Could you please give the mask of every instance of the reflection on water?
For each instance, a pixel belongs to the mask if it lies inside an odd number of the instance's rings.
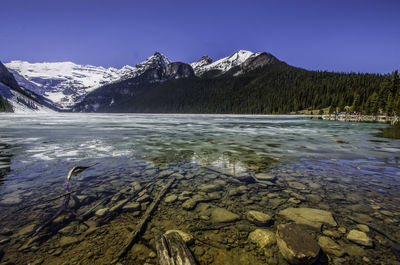
[[[66,114],[41,117],[0,115],[0,138],[4,144],[0,146],[0,168],[3,163],[8,171],[0,191],[0,262],[22,264],[104,264],[113,261],[169,179],[175,178],[175,182],[160,203],[139,239],[128,253],[118,261],[123,264],[158,264],[154,237],[169,230],[177,229],[189,234],[193,238],[188,245],[198,264],[287,264],[274,240],[265,245],[265,238],[259,239],[258,234],[276,233],[279,224],[308,222],[304,229],[320,244],[323,251],[318,260],[317,264],[398,264],[397,242],[400,238],[400,189],[399,140],[377,138],[374,134],[388,126],[381,124],[362,124],[315,120],[293,117],[269,116],[191,115],[133,115]],[[71,197],[67,209],[36,236],[30,239],[30,234],[57,213],[62,205],[65,177],[69,170],[76,165],[87,165],[98,164],[71,179]],[[309,216],[308,208],[316,209],[332,215],[335,221],[317,223],[321,216]],[[356,240],[348,236],[352,230],[364,231],[366,238]],[[284,215],[298,207],[306,216],[301,218]],[[251,211],[261,212],[267,215],[255,215]]]
[[[383,128],[381,132],[377,134],[377,136],[386,138],[395,139],[400,139],[400,126],[392,126],[394,127],[387,128]]]

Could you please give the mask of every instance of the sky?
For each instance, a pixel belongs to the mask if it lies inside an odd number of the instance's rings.
[[[207,54],[215,60],[227,56],[241,49],[256,52],[269,52],[291,65],[313,70],[321,70],[345,72],[362,72],[387,73],[400,68],[400,0],[345,0],[319,0],[315,1],[303,0],[259,1],[209,0],[160,0],[132,1],[124,0],[67,0],[48,1],[40,0],[14,0],[1,2],[0,51],[0,61],[23,60],[31,62],[44,62],[71,61],[77,63],[119,68],[125,65],[135,65],[158,51],[173,61],[192,62]]]

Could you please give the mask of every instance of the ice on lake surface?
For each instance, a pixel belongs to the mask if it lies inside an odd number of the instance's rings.
[[[0,262],[12,264],[106,264],[115,261],[131,234],[136,228],[169,180],[176,180],[157,205],[142,233],[127,253],[117,260],[122,264],[158,264],[155,237],[169,230],[183,230],[191,239],[186,243],[198,264],[288,264],[289,257],[283,255],[282,240],[300,241],[305,238],[282,238],[285,227],[279,225],[294,223],[321,249],[316,257],[309,258],[317,264],[399,264],[400,218],[400,140],[376,137],[388,125],[368,123],[351,123],[317,120],[304,117],[283,116],[193,115],[154,114],[64,114],[32,116],[1,114],[0,122]],[[95,165],[70,179],[71,198],[65,210],[58,217],[32,237],[35,231],[55,214],[63,206],[63,197],[53,200],[64,193],[64,181],[70,169],[75,166]],[[296,250],[300,253],[305,246],[298,245]]]

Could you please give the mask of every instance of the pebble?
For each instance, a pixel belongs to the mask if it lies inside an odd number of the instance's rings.
[[[366,232],[370,232],[370,230],[368,226],[363,224],[357,224],[356,227],[363,232],[368,233]]]
[[[247,212],[247,219],[251,222],[257,225],[261,226],[269,224],[272,220],[272,217],[268,214],[261,212],[252,210]]]
[[[367,233],[357,230],[350,230],[350,231],[347,236],[347,239],[351,241],[364,246],[371,247],[373,246],[373,242],[372,241],[366,234]]]
[[[249,234],[248,239],[250,241],[258,245],[262,249],[270,246],[276,242],[275,234],[272,231],[264,229],[257,229],[255,230]]]
[[[165,203],[172,203],[174,202],[179,198],[175,195],[171,195],[167,196],[164,200]]]
[[[320,236],[318,240],[318,243],[322,250],[327,253],[330,254],[340,257],[344,255],[344,251],[343,250],[336,242],[329,238],[325,236]]]

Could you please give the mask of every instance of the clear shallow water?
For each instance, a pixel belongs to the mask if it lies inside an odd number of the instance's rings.
[[[7,229],[13,230],[13,234],[5,236],[10,242],[0,245],[8,248],[3,258],[13,261],[23,258],[39,260],[46,252],[49,256],[41,262],[56,262],[58,258],[69,257],[90,244],[90,239],[82,240],[72,246],[51,248],[45,244],[58,244],[61,239],[58,230],[74,222],[69,219],[54,231],[46,230],[47,238],[32,251],[19,251],[25,239],[17,232],[33,223],[36,227],[57,210],[61,202],[55,201],[21,212],[16,210],[33,202],[38,203],[63,193],[63,182],[67,173],[73,166],[97,163],[94,167],[73,178],[71,183],[78,196],[86,196],[92,199],[82,199],[74,209],[79,211],[130,185],[134,180],[142,184],[158,178],[163,171],[169,171],[192,177],[180,182],[171,192],[178,195],[184,191],[197,192],[195,187],[210,183],[216,179],[209,174],[215,174],[226,181],[226,190],[219,190],[223,197],[210,205],[236,210],[244,223],[246,214],[246,207],[269,212],[274,215],[275,223],[271,230],[281,221],[278,212],[289,206],[322,208],[333,212],[336,219],[344,224],[351,221],[341,218],[352,212],[353,205],[361,205],[359,214],[370,216],[381,215],[369,221],[393,230],[399,225],[400,140],[377,138],[376,134],[388,125],[367,123],[350,123],[316,120],[302,117],[284,116],[187,115],[85,114],[58,114],[49,116],[0,115],[0,166],[2,181],[0,192],[1,225]],[[239,184],[228,179],[242,174],[270,173],[278,178],[265,189],[255,184],[247,185],[249,198],[236,201],[237,197],[228,198],[224,195]],[[375,249],[366,249],[364,255],[359,256],[349,255],[341,258],[328,256],[330,260],[344,259],[362,264],[362,257],[378,262],[376,254],[395,260],[389,246],[376,243]],[[133,217],[124,211],[108,219],[92,216],[86,221],[97,221],[97,228],[108,232],[112,224],[116,227],[124,226],[127,218],[139,218],[141,213]],[[191,248],[200,264],[222,264],[218,252],[211,247],[205,248],[196,244]],[[164,206],[187,216],[181,223],[169,223],[163,219],[154,218],[154,227],[175,228],[198,219],[195,215],[190,219],[179,203]],[[147,257],[154,246],[150,235],[141,248],[123,261],[137,260],[144,255],[147,262],[156,264],[156,259]],[[251,254],[255,257],[254,264],[283,263],[276,250],[272,256]],[[241,238],[231,238],[235,241],[226,252],[248,247]],[[114,254],[99,251],[92,255],[101,261],[107,261]],[[350,244],[344,235],[337,241],[341,244]],[[96,241],[107,240],[105,236],[95,233]],[[284,203],[291,198],[297,198],[301,203]],[[82,234],[67,233],[62,235],[77,238]],[[82,256],[88,259],[84,263],[91,264],[95,259]],[[380,236],[371,233],[371,237],[377,242]],[[385,217],[382,211],[389,211],[393,215]],[[154,188],[153,193],[149,190],[150,197],[158,191]],[[266,193],[278,195],[269,198]],[[63,253],[54,255],[60,248]],[[247,252],[252,253],[252,246]],[[106,207],[110,202],[100,206]]]

